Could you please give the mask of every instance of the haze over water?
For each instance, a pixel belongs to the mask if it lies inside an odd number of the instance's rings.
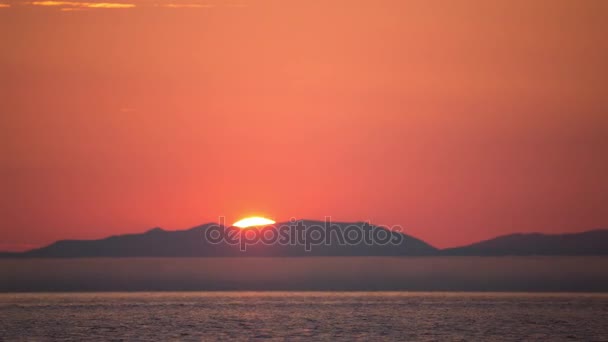
[[[281,258],[252,257],[244,258],[106,258],[48,259],[0,259],[0,291],[142,291],[263,290],[338,290],[361,291],[376,290],[457,291],[545,291],[560,292],[608,291],[608,257],[592,257],[303,257]]]

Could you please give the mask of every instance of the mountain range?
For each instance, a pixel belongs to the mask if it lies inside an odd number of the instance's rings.
[[[279,244],[265,244],[259,241],[245,246],[225,242],[211,243],[205,237],[209,230],[219,227],[216,223],[210,223],[179,231],[168,231],[157,227],[140,234],[119,235],[97,240],[61,240],[44,247],[18,253],[0,253],[0,257],[25,258],[67,258],[90,257],[219,257],[242,256],[294,257],[301,256],[487,256],[554,255],[608,255],[608,230],[595,230],[579,233],[550,235],[537,233],[515,234],[507,235],[461,247],[440,249],[412,236],[361,222],[349,223],[332,223],[334,230],[333,234],[348,234],[349,227],[356,227],[364,234],[378,232],[379,236],[392,239],[390,243],[362,243],[345,243],[333,235],[330,242],[314,244],[309,248],[301,241]],[[325,225],[323,221],[301,220],[305,235],[312,226],[321,227]],[[232,234],[243,234],[247,231],[234,227],[221,227]],[[275,227],[286,226],[294,223],[277,223]],[[265,228],[258,228],[262,234]]]
[[[608,255],[608,230],[603,229],[601,230],[594,230],[578,233],[559,234],[521,233],[506,235],[460,247],[444,249],[440,252],[445,255],[478,256],[496,256],[519,255],[525,256],[538,255]]]

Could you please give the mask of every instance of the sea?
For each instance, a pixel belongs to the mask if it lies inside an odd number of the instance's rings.
[[[288,340],[320,340],[343,341],[366,340],[463,341],[576,341],[608,341],[608,293],[532,293],[510,292],[386,292],[382,291],[362,292],[300,292],[294,291],[230,292],[207,291],[203,292],[104,292],[70,293],[0,293],[0,341],[80,341],[85,340],[108,341],[135,341]]]

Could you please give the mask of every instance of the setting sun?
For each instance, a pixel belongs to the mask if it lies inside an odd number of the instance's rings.
[[[243,228],[257,226],[261,226],[266,225],[273,224],[276,222],[275,221],[267,218],[255,216],[253,217],[249,217],[239,220],[232,225],[241,228]]]

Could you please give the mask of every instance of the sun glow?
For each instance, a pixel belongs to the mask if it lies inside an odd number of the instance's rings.
[[[239,227],[240,228],[244,228],[257,226],[261,226],[273,224],[276,222],[272,220],[267,218],[255,216],[254,217],[250,217],[244,218],[234,223],[233,226]]]

